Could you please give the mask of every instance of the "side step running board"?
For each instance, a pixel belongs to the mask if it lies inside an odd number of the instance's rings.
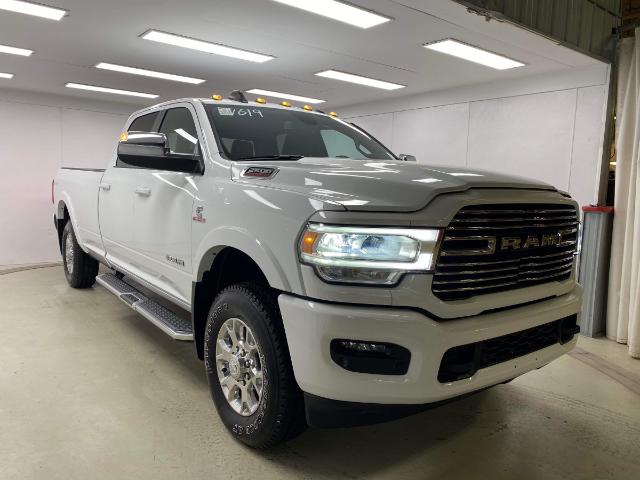
[[[143,294],[133,286],[118,278],[113,274],[101,274],[96,277],[96,282],[103,286],[135,311],[139,313],[175,340],[188,341],[193,341],[193,333],[191,323],[187,320],[181,318],[173,312]]]

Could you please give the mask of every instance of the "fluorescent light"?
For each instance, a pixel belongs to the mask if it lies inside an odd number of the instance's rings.
[[[0,53],[3,53],[24,56],[29,56],[33,54],[33,50],[31,50],[20,48],[4,45],[0,45]]]
[[[110,88],[98,86],[82,84],[72,83],[67,83],[65,86],[69,88],[107,93],[132,96],[155,99],[159,95],[123,90]]]
[[[404,88],[405,85],[396,84],[353,74],[332,70],[329,70],[317,73],[315,75],[327,78],[344,81],[387,90],[394,90]]]
[[[524,66],[525,64],[497,54],[451,39],[448,39],[437,42],[423,45],[425,48],[454,56],[469,61],[487,66],[495,69],[502,70]]]
[[[7,79],[12,79],[14,76],[14,74],[10,73],[1,73],[0,71],[0,78]]]
[[[318,99],[290,94],[271,91],[259,89],[252,89],[245,92],[247,93],[254,94],[286,99],[290,100],[297,101],[314,104],[324,103],[325,100]]]
[[[365,29],[390,21],[392,19],[342,2],[334,0],[274,0],[280,3],[305,10],[309,12],[327,17]]]
[[[62,9],[56,8],[34,3],[17,0],[0,0],[0,10],[10,11],[39,17],[59,21],[66,15],[67,11]]]
[[[96,68],[131,74],[163,79],[192,84],[200,84],[205,82],[206,80],[189,77],[165,73],[149,70],[132,67],[124,66],[101,62],[95,66]]]
[[[151,30],[142,35],[143,39],[190,49],[254,62],[261,63],[274,59],[275,57],[239,49],[173,34]]]

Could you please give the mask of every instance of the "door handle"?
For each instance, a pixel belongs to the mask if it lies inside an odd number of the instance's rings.
[[[105,183],[100,183],[99,186],[100,189],[104,191],[109,191],[111,187],[111,184]]]
[[[151,192],[151,190],[150,188],[142,187],[136,187],[135,192],[137,195],[146,197],[150,196]]]

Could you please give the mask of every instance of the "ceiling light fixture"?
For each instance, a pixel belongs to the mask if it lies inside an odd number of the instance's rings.
[[[0,10],[10,11],[53,20],[59,21],[66,15],[67,11],[62,9],[52,7],[34,3],[17,0],[0,0]]]
[[[328,70],[314,74],[318,76],[353,83],[386,90],[393,90],[405,88],[405,85],[402,85],[393,83],[353,74],[334,70]]]
[[[169,33],[162,32],[154,30],[150,30],[142,35],[143,39],[180,47],[201,51],[207,53],[225,56],[249,61],[258,63],[262,63],[273,59],[276,57],[248,51],[195,39]]]
[[[144,98],[148,98],[155,99],[159,95],[123,90],[98,86],[82,84],[74,83],[67,83],[65,87],[69,88],[107,93],[140,97]]]
[[[1,73],[0,71],[0,78],[7,79],[11,79],[15,76],[14,75],[13,73]]]
[[[336,20],[356,26],[364,29],[373,27],[391,20],[391,18],[383,16],[379,14],[335,0],[274,0],[280,3],[305,10],[306,11]]]
[[[317,104],[324,103],[325,100],[318,99],[290,94],[260,89],[253,89],[245,91],[246,93],[286,99],[296,101],[304,102],[313,104]]]
[[[469,45],[453,39],[447,39],[423,45],[425,48],[450,55],[472,62],[496,69],[502,70],[525,66],[525,64],[521,62]]]
[[[0,45],[0,53],[3,53],[24,56],[29,56],[33,54],[35,52],[32,50],[26,49],[5,45]]]
[[[205,82],[205,80],[201,79],[177,75],[165,73],[149,70],[101,62],[96,65],[96,68],[101,69],[144,76],[179,82],[191,84],[200,84]]]

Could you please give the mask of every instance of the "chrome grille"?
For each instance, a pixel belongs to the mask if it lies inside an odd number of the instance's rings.
[[[539,204],[510,204],[506,205],[477,205],[465,207],[459,211],[446,229],[439,255],[432,285],[433,294],[444,300],[456,300],[489,293],[520,288],[549,282],[565,280],[571,276],[578,237],[578,218],[576,209],[569,205]]]

